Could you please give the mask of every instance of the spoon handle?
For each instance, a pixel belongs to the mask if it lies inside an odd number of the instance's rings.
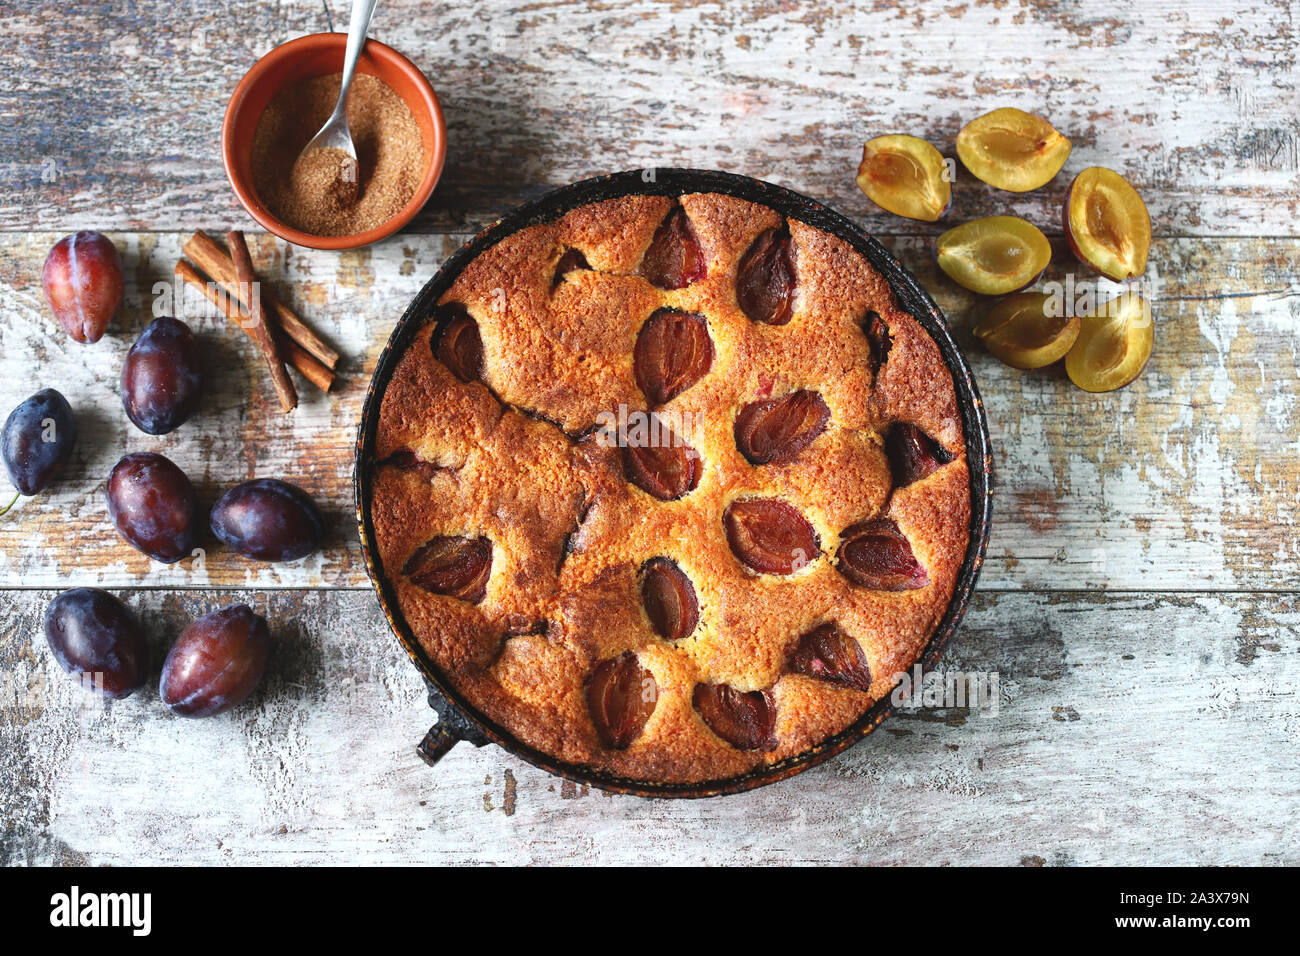
[[[370,22],[378,0],[354,0],[352,7],[340,89],[340,97],[335,112],[342,112],[345,108],[346,94],[354,75],[356,65],[365,42]]]

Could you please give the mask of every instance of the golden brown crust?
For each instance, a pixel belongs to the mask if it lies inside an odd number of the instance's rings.
[[[482,253],[460,273],[440,304],[462,303],[477,325],[483,352],[482,381],[463,382],[435,357],[431,321],[403,355],[382,400],[371,504],[381,567],[395,588],[399,606],[423,647],[468,700],[526,744],[561,760],[647,781],[696,781],[726,777],[803,751],[853,723],[915,661],[951,599],[969,535],[969,479],[955,389],[935,342],[896,302],[884,279],[845,242],[797,221],[788,222],[797,278],[792,319],[780,327],[751,321],[736,300],[737,267],[757,236],[784,223],[776,211],[731,197],[708,194],[680,197],[707,266],[706,276],[680,289],[662,291],[637,273],[673,199],[632,197],[582,207],[555,221],[521,230]],[[704,315],[714,354],[709,372],[658,410],[684,424],[701,463],[698,485],[678,500],[660,501],[625,479],[619,451],[592,432],[611,417],[646,410],[632,356],[642,323],[661,306]],[[818,553],[789,575],[757,573],[737,559],[724,530],[723,514],[733,501],[773,497],[796,507],[816,532]],[[753,465],[738,451],[734,424],[743,405],[804,389],[817,392],[830,410],[825,430],[789,461]],[[850,582],[835,565],[841,532],[858,522],[881,517],[894,521],[929,577],[925,587],[901,591],[871,590]],[[603,746],[589,709],[586,687],[596,666],[630,652],[654,680],[656,695],[647,722],[625,750]],[[478,603],[422,589],[403,570],[417,549],[438,536],[486,537],[493,561],[485,593]],[[700,683],[769,693],[775,705],[775,750],[738,749],[709,728],[692,701]],[[641,603],[641,568],[653,557],[670,557],[694,585],[700,623],[675,644],[657,635]],[[859,644],[872,678],[869,693],[789,671],[798,637],[829,621]],[[894,488],[884,436],[894,421],[915,424],[953,456],[950,462],[913,484]],[[885,320],[892,344],[878,371],[862,326],[870,311]],[[590,265],[557,278],[556,265],[571,248]]]

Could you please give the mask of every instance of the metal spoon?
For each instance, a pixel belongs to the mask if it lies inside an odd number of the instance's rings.
[[[339,95],[334,110],[323,126],[299,154],[299,163],[312,150],[332,148],[340,150],[352,160],[350,167],[355,177],[357,155],[346,117],[346,102],[358,59],[365,42],[368,27],[378,0],[354,0],[352,8]]]

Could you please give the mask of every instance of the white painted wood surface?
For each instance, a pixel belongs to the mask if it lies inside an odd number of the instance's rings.
[[[341,0],[105,0],[77,5],[0,0],[0,54],[12,67],[0,91],[0,406],[7,409],[42,385],[60,387],[77,406],[84,440],[59,487],[0,520],[0,862],[183,863],[423,862],[1300,863],[1300,552],[1295,533],[1300,496],[1300,157],[1299,4],[1221,3],[847,2],[632,3],[385,0],[373,30],[429,73],[447,112],[450,148],[443,183],[413,229],[368,250],[338,255],[295,249],[264,235],[249,237],[267,278],[344,353],[339,389],[283,418],[246,342],[215,319],[196,324],[211,350],[216,385],[197,419],[170,436],[152,439],[129,428],[115,396],[119,366],[190,230],[250,226],[225,183],[215,141],[226,99],[242,72],[274,43],[346,20]],[[388,633],[364,578],[351,517],[351,445],[369,371],[404,304],[470,231],[522,200],[586,175],[645,165],[717,167],[775,180],[824,200],[877,232],[934,294],[958,331],[986,399],[998,457],[996,518],[981,589],[945,665],[1000,673],[999,715],[930,712],[896,717],[865,742],[820,768],[752,794],[702,802],[647,801],[580,791],[494,748],[459,747],[433,771],[412,750],[430,722],[420,679]],[[1075,142],[1061,178],[1029,197],[997,193],[960,172],[948,224],[999,211],[1026,215],[1054,236],[1067,175],[1097,163],[1130,175],[1149,203],[1157,238],[1151,259],[1166,284],[1156,308],[1156,350],[1143,378],[1118,394],[1087,396],[1057,372],[1016,373],[984,354],[968,332],[981,307],[933,268],[928,245],[941,228],[879,214],[852,184],[863,139],[894,130],[929,136],[946,154],[965,120],[1003,104],[1042,111]],[[46,651],[39,621],[53,590],[78,583],[125,589],[161,652],[186,619],[238,599],[267,611],[278,641],[269,683],[248,707],[204,723],[166,716],[153,689],[103,710],[85,709]],[[104,478],[119,454],[158,449],[186,467],[206,498],[253,474],[294,478],[318,496],[334,522],[328,549],[299,567],[256,567],[211,548],[203,569],[152,565],[112,536],[102,500]],[[53,240],[76,227],[109,231],[127,258],[128,301],[102,343],[81,348],[59,334],[40,297],[40,263]],[[1058,239],[1051,280],[1076,269]]]
[[[158,630],[221,602],[244,598],[277,622],[273,675],[257,698],[238,711],[202,722],[162,716],[154,688],[103,711],[78,712],[77,694],[32,635],[50,592],[7,593],[2,659],[10,678],[49,687],[32,710],[17,710],[7,694],[0,729],[0,808],[8,827],[0,852],[3,862],[184,863],[527,863],[556,862],[1054,864],[1114,862],[1300,864],[1294,837],[1300,757],[1300,606],[1293,594],[1262,604],[1246,595],[981,594],[945,666],[1000,672],[998,714],[989,717],[953,710],[898,715],[856,748],[797,778],[737,797],[700,801],[648,800],[584,791],[497,750],[459,746],[432,771],[412,751],[427,726],[420,681],[395,643],[383,639],[383,619],[365,592],[129,593],[126,601]]]
[[[863,140],[883,132],[929,136],[950,156],[953,137],[966,120],[1010,104],[1043,112],[1076,143],[1071,169],[1113,164],[1144,190],[1161,233],[1179,235],[1290,235],[1300,207],[1295,182],[1300,160],[1299,72],[1295,4],[1213,0],[1089,0],[1077,3],[813,0],[688,2],[559,0],[544,4],[505,0],[387,0],[375,17],[372,35],[408,55],[430,77],[448,113],[449,151],[445,182],[419,222],[426,229],[479,223],[545,187],[616,169],[661,165],[719,168],[773,180],[818,196],[877,231],[930,232],[930,227],[878,214],[852,183]],[[0,143],[15,187],[0,202],[0,222],[8,228],[227,229],[236,207],[220,169],[216,144],[226,101],[246,67],[280,41],[329,28],[323,9],[345,30],[347,5],[339,0],[102,0],[75,5],[3,0],[0,56],[13,65],[0,115]],[[1053,223],[1067,179],[1019,199],[987,189],[963,172],[955,192],[955,219],[1006,211]],[[32,120],[58,116],[58,126],[32,131]],[[56,182],[41,181],[50,163]]]
[[[32,355],[38,356],[39,384],[60,387],[75,401],[85,435],[64,480],[48,495],[21,501],[0,526],[0,582],[42,588],[89,582],[103,586],[367,587],[355,528],[351,482],[354,430],[377,355],[410,299],[464,236],[404,236],[371,249],[341,255],[301,249],[264,235],[252,246],[268,280],[343,353],[339,384],[328,396],[302,384],[300,409],[283,417],[254,349],[223,317],[202,314],[193,295],[182,313],[210,347],[212,392],[195,419],[167,437],[146,437],[124,418],[116,390],[122,360],[136,333],[173,302],[170,275],[184,237],[177,234],[113,234],[126,254],[128,297],[109,336],[92,348],[73,343],[60,333],[40,294],[39,265],[58,232],[0,236],[0,405],[9,409],[33,391]],[[1300,240],[1171,238],[1155,243],[1151,271],[1164,279],[1153,358],[1139,381],[1117,393],[1095,396],[1073,387],[1061,369],[1027,373],[1004,367],[981,348],[969,331],[984,307],[933,267],[928,240],[903,236],[885,241],[931,290],[958,332],[986,400],[997,457],[997,519],[981,584],[995,588],[1241,589],[1288,590],[1300,579],[1300,544],[1294,534],[1300,491]],[[329,547],[317,558],[289,566],[260,565],[208,547],[201,569],[188,561],[169,567],[151,561],[106,532],[104,482],[118,456],[138,450],[160,450],[187,470],[209,503],[234,482],[261,475],[298,481],[321,499],[334,522]],[[1062,242],[1048,282],[1070,264]]]

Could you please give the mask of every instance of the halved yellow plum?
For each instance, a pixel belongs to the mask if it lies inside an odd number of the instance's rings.
[[[892,134],[874,138],[864,143],[863,156],[856,179],[857,183],[868,198],[887,211],[904,217],[925,221],[937,221],[948,209],[951,199],[951,184],[943,157],[935,147],[924,139],[904,134]]]
[[[979,117],[964,126],[956,138],[957,155],[974,176],[997,188],[1017,192],[1026,192],[1043,186],[1060,171],[1071,151],[1071,142],[1043,118],[1015,108],[1001,108]]]
[[[1025,220],[1015,216],[993,216],[970,221],[947,231],[938,238],[936,248],[938,264],[948,276],[967,289],[986,295],[1003,295],[1022,288],[1034,281],[1051,260],[1051,245],[1041,230]]]
[[[1066,370],[1071,380],[1081,388],[1091,392],[1107,392],[1123,387],[1135,379],[1147,363],[1153,347],[1153,324],[1150,304],[1138,294],[1127,292],[1101,305],[1090,314],[1082,316],[1079,335],[1066,357]]]
[[[1037,292],[1027,292],[1009,296],[998,301],[974,329],[975,336],[981,340],[990,353],[1007,365],[1021,369],[1036,369],[1052,364],[1068,353],[1078,337],[1081,324],[1080,317],[1066,315],[1061,297]]]
[[[1076,176],[1068,192],[1063,212],[1064,230],[1071,249],[1079,260],[1112,280],[1121,281],[1140,275],[1145,271],[1151,239],[1151,223],[1147,208],[1134,187],[1118,173],[1103,167],[1089,167]]]

